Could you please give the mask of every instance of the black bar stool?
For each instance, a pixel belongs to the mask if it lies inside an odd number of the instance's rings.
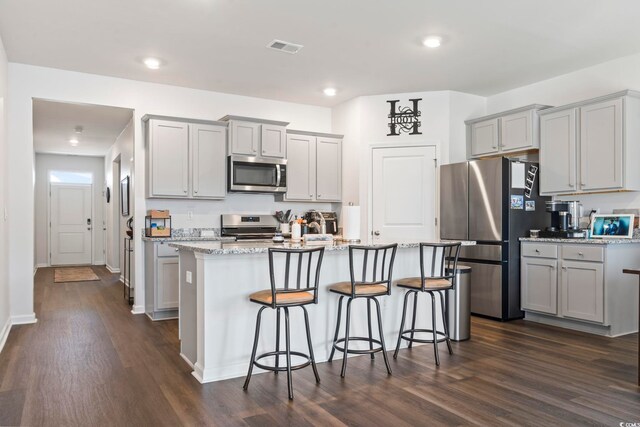
[[[339,294],[338,315],[332,350],[329,359],[331,363],[336,349],[344,353],[341,372],[341,377],[345,377],[347,361],[347,354],[370,354],[373,360],[375,352],[382,352],[388,373],[391,374],[391,370],[387,356],[382,325],[380,305],[376,297],[390,294],[394,261],[397,248],[397,244],[382,246],[365,246],[353,245],[349,246],[350,282],[341,282],[329,286],[330,292]],[[358,298],[367,298],[368,337],[350,337],[349,332],[351,309],[351,301]],[[338,339],[341,319],[342,302],[345,297],[348,297],[346,319],[345,337]],[[375,302],[377,312],[379,340],[372,337],[371,306],[371,301]],[[349,341],[365,341],[369,343],[369,350],[349,349]],[[357,282],[355,272],[354,255],[362,256],[361,262],[358,266],[362,270],[361,280]],[[344,348],[338,345],[344,342]],[[377,348],[372,346],[377,343]],[[373,263],[369,262],[373,257]],[[371,280],[366,279],[371,276]]]
[[[292,371],[312,365],[317,384],[320,380],[315,361],[311,339],[308,314],[305,305],[318,303],[318,284],[324,251],[323,247],[309,249],[291,249],[269,248],[269,264],[271,288],[251,294],[249,298],[251,302],[263,305],[258,312],[251,361],[243,389],[247,391],[254,365],[262,369],[272,371],[276,374],[280,371],[287,371],[288,392],[289,398],[293,400]],[[262,311],[268,307],[276,309],[276,350],[256,356],[256,352],[258,344]],[[304,313],[307,341],[309,351],[308,355],[290,349],[290,332],[289,307],[301,307]],[[285,351],[280,351],[280,313],[283,309],[285,316]],[[284,274],[277,273],[274,267],[274,258],[285,258]],[[275,355],[275,366],[269,366],[262,364],[258,360]],[[302,364],[291,366],[291,355],[302,357],[306,359]],[[286,356],[286,366],[280,367],[279,362],[280,356]],[[290,278],[294,279],[295,287],[290,285]],[[281,287],[277,287],[277,283],[282,283]],[[276,280],[277,275],[280,280]]]
[[[393,358],[397,358],[402,339],[409,341],[408,348],[412,347],[413,342],[428,343],[433,343],[436,365],[439,366],[438,343],[446,340],[449,353],[453,354],[448,331],[445,303],[445,291],[455,288],[457,262],[461,243],[420,243],[420,265],[421,277],[416,277],[400,279],[395,283],[399,287],[408,289],[405,295],[400,330]],[[418,297],[418,292],[425,292],[430,295],[432,304],[432,324],[431,329],[419,329],[415,327]],[[408,299],[412,293],[414,297],[412,324],[410,329],[404,329]],[[437,331],[436,314],[436,294],[440,297],[442,313],[443,331]],[[416,332],[432,333],[431,340],[414,338]],[[430,268],[426,269],[425,258],[430,259]]]

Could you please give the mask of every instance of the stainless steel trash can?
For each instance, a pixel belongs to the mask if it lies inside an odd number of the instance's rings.
[[[470,339],[470,279],[471,267],[463,265],[457,265],[456,274],[456,284],[455,288],[448,291],[446,296],[447,304],[447,319],[450,339],[454,341],[462,341]]]

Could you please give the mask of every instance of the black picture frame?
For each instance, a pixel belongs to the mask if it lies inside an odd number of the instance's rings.
[[[129,216],[129,176],[127,176],[121,180],[121,189],[120,193],[121,205],[121,212],[122,216]]]

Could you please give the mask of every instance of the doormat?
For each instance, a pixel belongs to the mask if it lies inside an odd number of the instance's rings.
[[[100,280],[90,267],[67,267],[63,268],[56,268],[54,272],[54,282],[57,283],[71,282],[92,281],[96,281]]]

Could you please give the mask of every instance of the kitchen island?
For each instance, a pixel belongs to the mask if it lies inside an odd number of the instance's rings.
[[[179,250],[180,327],[181,357],[194,368],[193,375],[201,384],[245,375],[249,364],[258,306],[249,302],[248,296],[254,292],[270,288],[268,260],[268,247],[301,248],[306,246],[292,243],[276,244],[269,242],[222,242],[182,243],[175,242],[168,244]],[[316,362],[326,361],[330,353],[337,314],[338,297],[327,290],[330,284],[349,280],[348,243],[324,244],[325,250],[320,277],[318,305],[308,306]],[[404,292],[393,286],[390,296],[380,297],[385,337],[389,350],[395,345],[399,328]],[[403,242],[398,245],[393,274],[394,280],[404,277],[419,276],[419,242]],[[275,334],[275,310],[267,310],[263,315],[261,335],[258,352],[272,351],[274,340],[269,337]],[[307,344],[304,332],[302,310],[292,309],[292,350],[305,349]],[[358,335],[367,334],[365,302],[358,301],[353,304],[351,334]],[[420,298],[417,325],[430,325],[430,304]],[[462,242],[463,245],[472,245],[476,242]]]

